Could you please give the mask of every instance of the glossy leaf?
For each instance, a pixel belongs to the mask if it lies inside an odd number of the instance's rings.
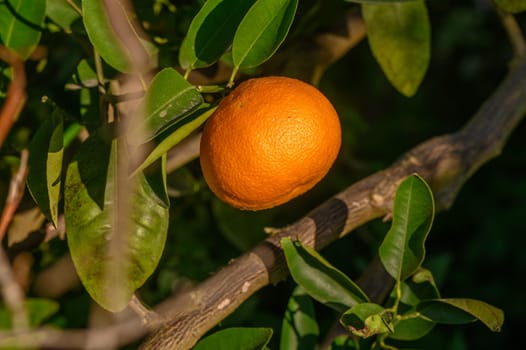
[[[315,312],[313,303],[311,298],[302,288],[298,286],[294,290],[289,300],[282,323],[280,343],[280,349],[297,349],[312,350],[317,349],[319,330],[315,317]]]
[[[46,11],[46,1],[40,0],[10,0],[0,2],[0,38],[3,45],[13,50],[24,60],[28,58],[40,40],[42,28]]]
[[[30,327],[36,327],[40,325],[59,310],[59,304],[52,300],[37,298],[29,298],[24,301],[25,310],[27,315],[28,323]],[[0,304],[0,329],[8,329],[12,328],[12,316],[10,311],[4,306]]]
[[[61,113],[57,109],[40,127],[33,138],[29,146],[29,169],[27,183],[30,193],[44,215],[56,226],[58,225],[58,206],[60,197],[63,151],[63,118]]]
[[[232,57],[235,67],[248,68],[258,66],[272,56],[284,40],[292,24],[296,10],[298,2],[297,0],[257,0],[240,23],[233,40],[232,49]]]
[[[360,337],[365,338],[378,334],[387,333],[391,330],[390,320],[385,316],[385,309],[380,305],[372,303],[361,303],[354,306],[343,314],[340,319],[340,321],[346,328],[350,329],[353,334]]]
[[[209,118],[216,108],[209,108],[208,105],[201,108],[189,116],[178,122],[160,136],[161,140],[141,163],[133,173],[134,174],[145,169],[152,164],[164,154],[198,128]],[[175,131],[171,131],[172,128]]]
[[[517,13],[521,12],[526,11],[526,0],[494,0],[494,3],[499,6],[498,7],[507,12],[512,13]]]
[[[234,349],[239,350],[259,350],[264,349],[270,340],[273,332],[271,328],[228,328],[212,334],[199,341],[193,350],[230,350]]]
[[[426,73],[430,58],[430,52],[431,30],[425,2],[421,0],[391,3],[362,3],[362,13],[367,29],[368,42],[375,57],[389,81],[398,91],[407,96],[414,95]]]
[[[504,319],[504,315],[503,311],[482,301],[472,299],[456,298],[444,298],[425,301],[418,305],[418,310],[421,314],[438,323],[455,324],[462,324],[472,322],[478,319],[486,325],[490,330],[500,332]]]
[[[74,22],[81,19],[80,14],[69,4],[67,0],[47,0],[47,8],[46,12],[48,17],[54,22],[67,31],[71,31],[71,27]],[[76,1],[72,1],[80,8],[81,7],[80,0]]]
[[[368,301],[366,294],[350,279],[342,272],[334,267],[313,249],[304,246],[299,242],[294,242],[289,238],[285,238],[280,242],[284,251],[289,270],[294,280],[312,297],[320,302],[337,310],[342,312],[359,303]]]
[[[196,109],[203,103],[203,99],[201,95],[194,86],[189,83],[173,68],[165,68],[155,76],[150,85],[142,103],[137,112],[133,117],[128,132],[128,142],[134,145],[138,145],[146,142],[158,135],[176,122]]]
[[[114,0],[115,8],[120,10],[114,14],[119,17],[119,23],[128,25],[115,28],[111,22],[103,0],[82,0],[82,8],[84,25],[88,34],[90,41],[102,58],[111,66],[119,71],[127,73],[142,72],[157,66],[157,59],[158,49],[150,42],[140,37],[136,31],[132,22],[132,14],[128,14],[124,6],[120,0]]]
[[[194,18],[191,23],[186,36],[183,41],[179,53],[179,64],[185,69],[190,69],[206,67],[217,61],[221,56],[232,44],[235,32],[244,16],[255,1],[256,0],[209,0],[204,3],[203,6]]]
[[[127,304],[135,290],[140,287],[156,268],[161,256],[166,239],[168,224],[168,208],[165,202],[156,195],[149,183],[140,172],[128,186],[124,179],[128,179],[128,174],[120,174],[117,165],[125,156],[121,151],[117,155],[118,141],[101,131],[88,138],[81,146],[78,153],[68,167],[65,184],[65,217],[68,230],[68,244],[75,267],[83,284],[93,299],[103,307],[114,312],[122,310]],[[120,191],[127,191],[129,207],[129,214],[123,218],[120,214],[124,205],[116,202],[122,196]],[[128,228],[122,232],[122,227]],[[119,250],[113,249],[117,246]]]
[[[398,281],[402,281],[406,279],[416,271],[420,266],[425,256],[425,249],[424,244],[431,227],[434,216],[434,203],[432,194],[429,187],[422,178],[417,175],[413,175],[406,178],[399,186],[395,195],[393,210],[393,219],[391,227],[383,241],[379,249],[380,260],[390,275]]]

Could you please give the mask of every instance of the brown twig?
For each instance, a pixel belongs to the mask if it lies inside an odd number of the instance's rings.
[[[11,181],[5,205],[0,218],[0,241],[2,241],[5,235],[7,229],[16,211],[24,193],[26,180],[28,172],[28,151],[24,149],[21,153],[19,169]]]
[[[12,69],[12,78],[7,91],[7,96],[0,112],[0,147],[2,146],[8,134],[22,109],[23,106],[26,100],[26,94],[25,90],[26,86],[26,79],[24,63],[18,55],[10,50],[1,45],[0,46],[0,59],[10,65]]]
[[[22,288],[17,283],[15,279],[7,257],[2,246],[0,246],[0,289],[3,300],[10,311],[11,311],[13,323],[13,330],[17,333],[28,329],[28,323],[24,303],[24,294]]]

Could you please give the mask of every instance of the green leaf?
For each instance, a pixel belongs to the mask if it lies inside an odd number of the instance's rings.
[[[285,238],[281,240],[281,244],[284,251],[288,267],[293,278],[310,296],[322,303],[342,312],[359,303],[368,301],[366,294],[350,279],[342,272],[334,267],[314,250],[308,247],[302,246],[300,242],[294,242],[289,238]]]
[[[28,321],[30,327],[36,327],[40,325],[47,319],[53,315],[57,312],[59,308],[59,304],[55,301],[46,299],[38,298],[29,298],[24,301],[24,305],[27,313]],[[12,328],[12,321],[11,323],[12,316],[10,310],[5,307],[4,305],[0,305],[0,329],[8,329]]]
[[[343,314],[340,319],[341,324],[352,331],[354,335],[365,338],[378,334],[386,333],[390,332],[392,325],[390,325],[391,321],[386,315],[385,309],[380,305],[372,303],[361,303],[354,306]]]
[[[304,290],[298,286],[294,290],[289,300],[282,323],[280,343],[280,349],[284,350],[291,349],[297,349],[312,350],[317,349],[319,330],[318,325],[315,319],[315,312],[312,300]]]
[[[264,349],[272,336],[273,332],[271,328],[229,328],[217,332],[206,337],[199,341],[193,350],[230,350],[234,349],[239,350],[257,350]]]
[[[403,281],[411,275],[420,267],[425,255],[424,243],[429,232],[434,218],[434,203],[432,194],[429,187],[422,178],[417,175],[413,175],[406,178],[399,186],[395,195],[393,211],[393,221],[391,227],[383,241],[379,249],[380,260],[390,275],[398,281]]]
[[[271,57],[284,40],[292,24],[296,10],[298,2],[297,0],[257,0],[240,23],[233,40],[232,49],[232,57],[235,67],[240,68],[251,68],[259,65]]]
[[[47,0],[47,9],[46,13],[49,18],[54,22],[64,29],[65,31],[70,32],[72,24],[76,21],[81,19],[80,14],[69,4],[67,0]],[[72,1],[80,8],[81,6],[79,0],[75,0],[77,1]]]
[[[371,3],[362,5],[362,13],[367,29],[368,41],[373,54],[390,82],[398,91],[407,96],[414,95],[426,73],[430,58],[430,51],[431,31],[425,2],[420,0],[406,2],[390,3]]]
[[[492,331],[499,332],[504,321],[504,314],[502,310],[497,308],[482,301],[464,298],[444,298],[440,299],[428,300],[419,304],[417,310],[423,315],[438,323],[455,324],[463,324],[478,320],[482,322]]]
[[[28,58],[40,40],[42,28],[46,11],[46,1],[40,0],[10,0],[0,2],[0,41],[7,47],[13,50],[24,60]]]
[[[45,121],[38,130],[32,140],[29,146],[29,169],[27,183],[30,193],[44,215],[56,226],[58,225],[58,207],[60,195],[63,153],[63,118],[60,111],[56,110],[52,114],[50,118]]]
[[[422,300],[439,298],[440,296],[438,289],[436,285],[431,271],[420,267],[411,277],[411,278],[401,283],[402,296],[400,301],[405,305],[414,306],[418,305]],[[394,290],[392,294],[395,294]]]
[[[430,332],[434,327],[436,323],[423,316],[417,316],[413,318],[406,318],[399,321],[394,324],[394,329],[393,333],[389,335],[389,338],[399,340],[407,341],[411,341],[416,340],[421,338]]]
[[[132,118],[127,137],[130,144],[137,145],[144,143],[150,140],[185,116],[186,116],[197,108],[203,103],[203,99],[201,95],[194,86],[189,83],[173,68],[165,68],[155,76],[150,85],[142,103],[137,112]]]
[[[127,304],[135,290],[143,284],[156,268],[161,256],[166,239],[168,224],[168,208],[163,198],[159,198],[143,175],[139,172],[133,180],[128,180],[128,173],[121,174],[117,162],[125,161],[125,155],[121,150],[117,155],[118,141],[109,136],[106,129],[89,137],[81,146],[78,153],[68,167],[65,184],[65,217],[68,230],[68,246],[79,277],[92,298],[103,307],[114,312],[122,310]],[[119,204],[117,200],[122,197],[124,192],[129,197],[127,201]],[[120,215],[123,209],[130,214],[125,216]]]
[[[402,296],[400,302],[399,310],[406,309],[402,314],[404,318],[394,323],[394,331],[388,336],[392,339],[403,340],[415,340],[421,338],[432,330],[436,323],[423,316],[409,317],[409,315],[416,315],[416,307],[423,299],[432,299],[441,297],[437,288],[431,271],[420,267],[412,276],[412,278],[401,283]],[[392,298],[394,299],[396,294],[393,290]]]
[[[183,41],[179,53],[179,63],[185,70],[206,67],[217,61],[222,55],[232,44],[235,32],[244,16],[255,1],[256,0],[210,0],[205,2],[203,6],[194,18],[191,23],[186,36]]]
[[[117,29],[113,25],[104,4],[104,0],[82,0],[83,21],[89,38],[92,44],[103,59],[111,66],[121,72],[128,73],[143,72],[157,66],[157,59],[158,49],[150,42],[140,37],[136,31],[132,19],[134,15],[128,13],[120,0],[113,0],[114,7],[120,10],[114,15],[119,18],[119,24],[127,24],[127,26],[121,26]]]
[[[159,136],[160,141],[135,170],[133,171],[132,176],[138,172],[143,170],[152,164],[164,154],[203,124],[211,115],[215,111],[216,107],[212,108],[203,105],[203,106],[191,115],[181,120]]]
[[[507,12],[512,13],[517,13],[521,12],[526,11],[526,0],[494,0],[494,2],[498,7]]]

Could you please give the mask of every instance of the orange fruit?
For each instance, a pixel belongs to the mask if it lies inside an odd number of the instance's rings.
[[[291,78],[273,76],[251,79],[243,82],[220,102],[217,109],[205,124],[201,140],[200,161],[204,177],[210,188],[220,199],[234,207],[246,210],[258,210],[270,208],[284,203],[309,190],[325,176],[337,157],[341,144],[341,129],[338,115],[329,100],[316,88],[299,80]]]

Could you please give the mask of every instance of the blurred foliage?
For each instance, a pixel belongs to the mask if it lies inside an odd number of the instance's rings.
[[[278,208],[260,213],[242,212],[219,204],[202,180],[198,160],[169,176],[168,186],[176,195],[172,200],[168,238],[159,267],[140,290],[140,296],[149,304],[154,304],[203,279],[264,237],[263,228],[284,226],[293,222],[334,194],[367,175],[388,166],[407,150],[430,137],[454,131],[461,127],[495,88],[507,71],[511,50],[498,18],[487,1],[482,0],[428,1],[432,37],[429,69],[416,95],[411,98],[404,97],[391,86],[373,58],[365,40],[331,67],[323,77],[320,88],[334,103],[343,122],[343,146],[339,159],[327,177],[312,191]],[[503,309],[506,317],[502,333],[491,333],[479,324],[460,327],[438,326],[418,344],[421,348],[457,350],[499,348],[526,348],[521,332],[526,310],[523,292],[517,285],[526,274],[526,256],[523,251],[526,241],[523,217],[526,210],[526,183],[524,179],[526,164],[526,126],[524,122],[513,134],[500,156],[483,167],[465,184],[452,208],[437,215],[427,243],[427,259],[424,265],[433,270],[443,296],[469,296],[486,301]],[[2,149],[0,156],[0,196],[4,199],[14,166],[11,157],[28,145],[37,128],[50,114],[50,107],[42,102],[43,95],[65,110],[65,128],[72,123],[79,110],[79,91],[64,89],[81,59],[90,56],[81,25],[72,23],[75,35],[49,29],[43,32],[41,44],[46,51],[44,58],[27,62],[28,102]],[[146,2],[136,0],[134,4],[147,30],[159,46],[160,66],[177,65],[178,50],[191,20],[204,1],[187,0]],[[273,327],[275,333],[269,345],[273,349],[278,348],[281,320],[294,285],[289,279],[275,286],[268,286],[253,296],[223,322],[220,326]],[[353,278],[357,278],[374,255],[389,224],[377,220],[362,227],[323,251],[324,256]],[[296,21],[285,44],[327,29],[341,19],[342,9],[353,5],[336,0],[309,0],[300,2]],[[56,326],[70,328],[86,326],[90,300],[85,291],[79,288],[61,297],[59,311],[49,321]],[[55,240],[28,247],[35,257],[32,271],[35,276],[67,251],[65,241]],[[333,312],[315,304],[321,335],[328,331],[337,317]],[[32,200],[26,192],[21,208],[33,206]],[[67,162],[78,145],[74,141],[65,157]],[[525,31],[526,17],[524,13],[517,16]],[[31,288],[29,297],[38,297]],[[17,252],[7,249],[12,258]],[[5,73],[5,66],[0,65],[0,72]],[[204,72],[214,74],[214,67]]]

